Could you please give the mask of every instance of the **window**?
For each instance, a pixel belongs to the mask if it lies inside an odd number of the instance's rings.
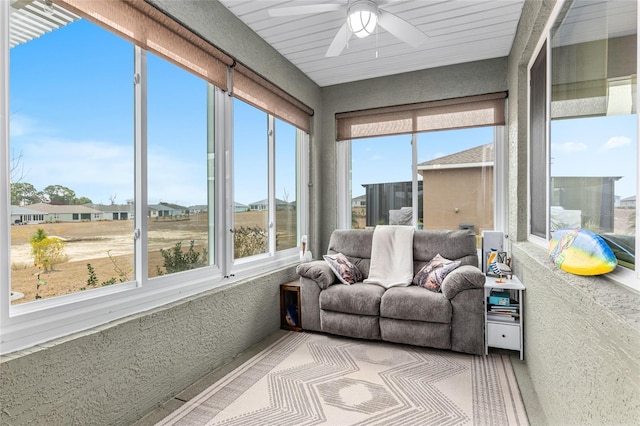
[[[155,277],[211,265],[213,257],[211,239],[209,232],[210,215],[209,200],[213,200],[213,187],[209,185],[208,172],[213,176],[214,169],[207,167],[214,155],[213,129],[208,128],[213,116],[212,86],[200,78],[153,54],[147,54],[147,99],[148,221],[148,277]]]
[[[298,232],[299,192],[299,181],[298,177],[299,165],[298,156],[299,152],[298,131],[294,126],[279,119],[275,119],[275,186],[276,250],[283,250],[297,247],[300,240]]]
[[[396,135],[394,136],[359,139],[351,141],[351,229],[362,229],[379,225],[400,224],[413,225],[412,184],[412,135]]]
[[[50,7],[53,12],[22,2],[0,2],[0,22],[10,21],[10,28],[0,28],[7,43],[0,44],[0,94],[11,97],[0,104],[0,134],[10,133],[10,139],[1,139],[0,161],[12,174],[0,174],[0,192],[11,197],[11,205],[0,209],[0,235],[10,241],[9,250],[0,247],[0,337],[2,352],[10,352],[168,303],[240,279],[297,263],[300,237],[307,229],[308,133],[312,110],[242,65],[236,63],[238,89],[232,98],[227,83],[232,81],[231,59],[145,2],[74,2],[73,14],[59,0]],[[236,200],[242,201],[251,215],[244,226],[258,230],[259,240],[242,240],[242,254],[233,250],[235,232],[219,232],[241,222]]]
[[[635,202],[637,192],[639,156],[638,146],[637,83],[637,2],[589,2],[578,0],[563,3],[537,59],[530,68],[531,91],[530,106],[530,194],[531,234],[546,240],[558,229],[571,226],[588,229],[600,235],[610,246],[618,259],[617,275],[621,281],[638,288],[638,273],[629,273],[635,269],[637,216]]]
[[[273,116],[238,99],[234,99],[234,136],[233,147],[234,169],[234,215],[233,250],[235,259],[239,259],[294,248],[299,245],[298,220],[299,180],[298,176],[300,147],[299,132],[294,126]]]
[[[499,219],[504,213],[502,208],[503,198],[501,188],[502,164],[494,160],[497,152],[502,150],[502,136],[504,120],[504,92],[465,98],[461,98],[337,114],[338,156],[339,184],[338,188],[339,226],[355,228],[373,227],[380,224],[414,225],[422,229],[472,229],[479,234],[485,230],[502,229],[503,221]]]
[[[495,230],[494,219],[495,189],[494,174],[495,165],[494,156],[494,127],[480,127],[469,129],[461,129],[422,133],[418,135],[418,164],[417,171],[422,181],[423,195],[424,200],[421,219],[425,229],[472,229],[479,235],[485,230]]]
[[[269,231],[269,175],[268,171],[269,159],[269,129],[268,114],[237,99],[234,99],[234,140],[233,144],[234,174],[234,259],[266,253],[269,251],[268,243]]]
[[[10,92],[11,211],[12,223],[24,212],[35,212],[26,220],[19,220],[22,226],[11,226],[11,304],[20,304],[133,280],[133,221],[112,221],[111,211],[132,209],[134,184],[133,113],[133,92],[131,82],[133,66],[133,45],[86,20],[80,19],[41,37],[15,44],[10,50]]]

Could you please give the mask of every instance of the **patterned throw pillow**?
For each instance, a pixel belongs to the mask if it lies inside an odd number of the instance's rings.
[[[348,260],[346,256],[341,253],[338,253],[334,255],[324,255],[323,257],[339,280],[343,283],[348,285],[362,281],[363,277],[361,271],[353,264]]]
[[[460,265],[460,261],[452,261],[442,257],[439,253],[427,264],[414,276],[413,283],[414,284],[435,292],[439,292],[441,285],[448,273],[455,269]]]

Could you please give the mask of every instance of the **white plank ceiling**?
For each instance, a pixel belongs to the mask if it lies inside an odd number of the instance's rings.
[[[412,48],[378,26],[377,33],[363,39],[352,37],[346,49],[337,57],[325,57],[325,53],[334,37],[346,19],[347,1],[279,0],[220,0],[228,9],[268,43],[320,86],[325,86],[435,67],[505,56],[509,54],[521,13],[524,0],[445,0],[377,1],[379,7],[413,24],[429,37],[427,42],[417,48]],[[341,11],[286,17],[270,17],[267,9],[321,3],[338,3],[344,5]]]

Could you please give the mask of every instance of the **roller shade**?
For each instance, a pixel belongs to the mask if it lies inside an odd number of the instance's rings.
[[[315,112],[310,108],[251,70],[241,64],[239,64],[232,68],[233,96],[267,112],[283,120],[308,133],[310,132],[310,117]]]
[[[464,128],[505,124],[505,104],[506,92],[490,94],[397,106],[342,113],[336,114],[336,140],[345,140],[439,130]]]
[[[193,73],[223,90],[227,90],[227,67],[233,63],[233,59],[206,41],[144,1],[140,0],[119,1],[109,0],[54,0],[53,2],[68,10],[86,18],[99,25],[119,35],[144,49],[152,52],[172,63]]]

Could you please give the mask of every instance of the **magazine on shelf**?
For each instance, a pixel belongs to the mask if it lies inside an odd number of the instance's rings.
[[[487,315],[487,319],[488,321],[509,322],[517,322],[519,319],[519,315],[516,316],[511,314],[506,315],[502,315],[488,312]]]

